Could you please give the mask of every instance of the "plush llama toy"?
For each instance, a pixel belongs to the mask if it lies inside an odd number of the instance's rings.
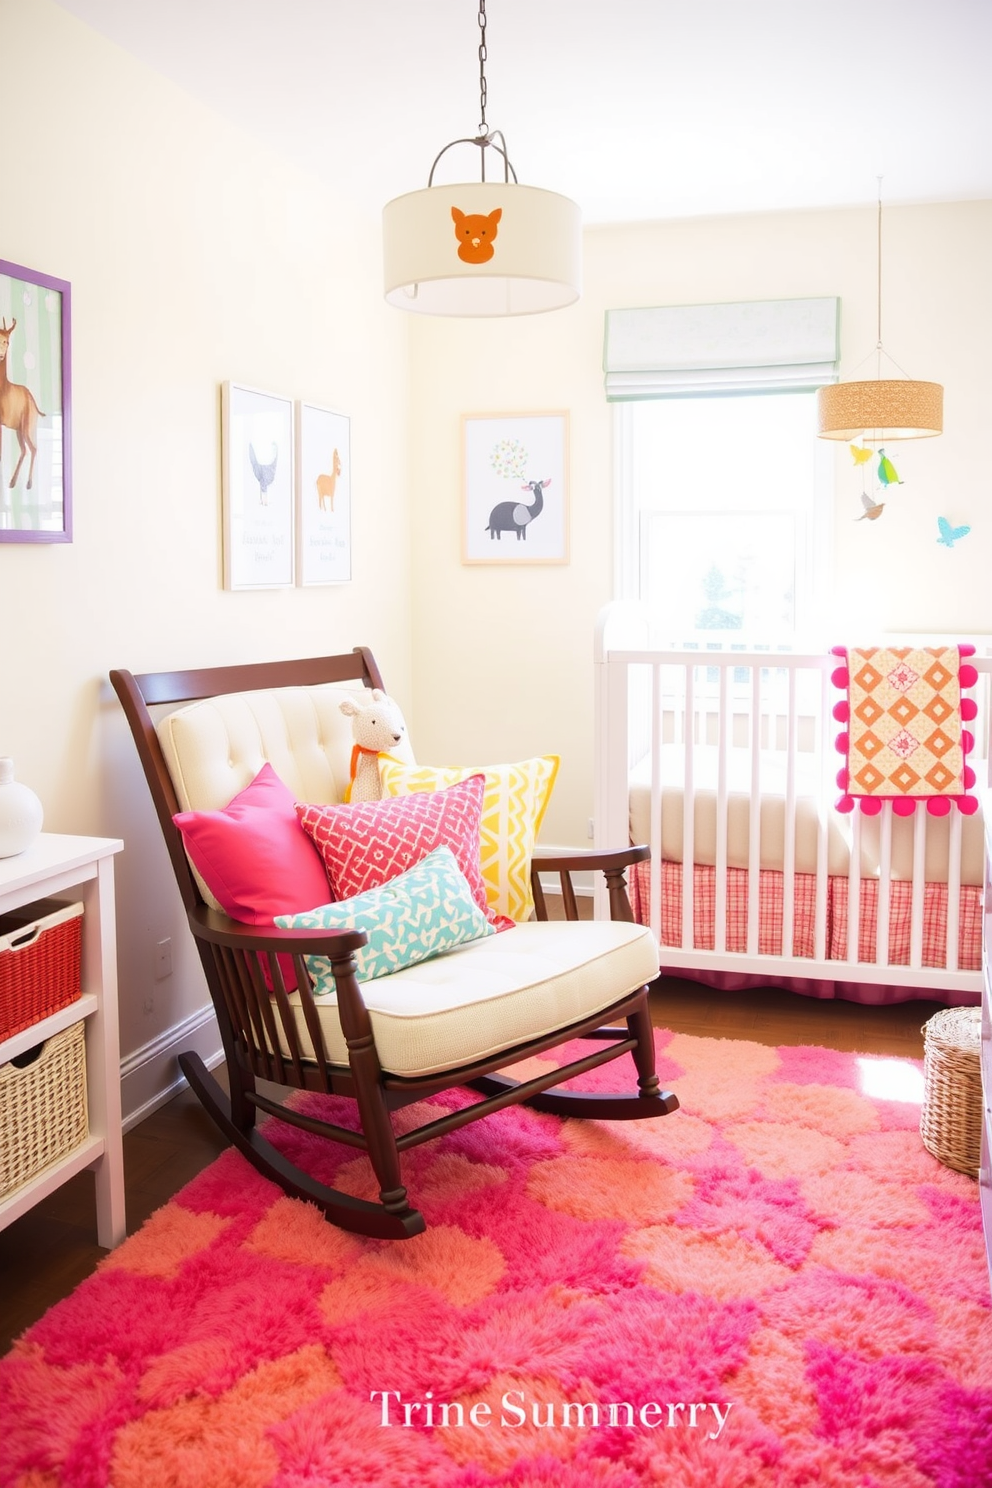
[[[351,757],[350,782],[345,794],[345,802],[379,800],[382,794],[377,762],[378,752],[393,750],[406,732],[404,720],[396,703],[379,689],[373,689],[360,702],[349,697],[341,701],[340,708],[343,714],[352,718],[354,744]]]

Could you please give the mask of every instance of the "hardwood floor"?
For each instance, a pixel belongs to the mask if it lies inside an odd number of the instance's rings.
[[[821,1001],[771,989],[723,994],[686,981],[664,977],[652,992],[652,1017],[657,1026],[708,1037],[750,1040],[767,1044],[819,1044],[844,1050],[922,1058],[922,1025],[941,1004],[911,1003],[876,1008],[838,1001]],[[104,1253],[97,1244],[92,1174],[79,1175],[0,1234],[0,1353],[6,1352],[13,1340],[89,1274]],[[124,1137],[127,1225],[130,1234],[223,1150],[225,1143],[190,1091],[184,1090]]]

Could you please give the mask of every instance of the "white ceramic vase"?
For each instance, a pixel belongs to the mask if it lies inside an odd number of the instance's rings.
[[[14,779],[14,761],[9,758],[0,758],[0,859],[22,853],[35,839],[41,831],[43,820],[43,807],[38,797],[31,789]]]

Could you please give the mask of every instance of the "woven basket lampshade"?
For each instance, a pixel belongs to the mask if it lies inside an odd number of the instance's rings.
[[[869,381],[843,382],[819,388],[817,396],[818,436],[845,442],[863,438],[867,444],[939,435],[943,429],[943,389],[940,384],[906,379],[879,379]]]

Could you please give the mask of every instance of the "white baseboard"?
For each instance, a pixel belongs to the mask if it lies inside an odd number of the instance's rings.
[[[179,1054],[191,1050],[199,1054],[209,1069],[215,1067],[223,1058],[219,1031],[212,1006],[208,1004],[125,1058],[121,1064],[121,1078],[123,1131],[127,1131],[164,1104],[186,1084],[177,1062]]]

